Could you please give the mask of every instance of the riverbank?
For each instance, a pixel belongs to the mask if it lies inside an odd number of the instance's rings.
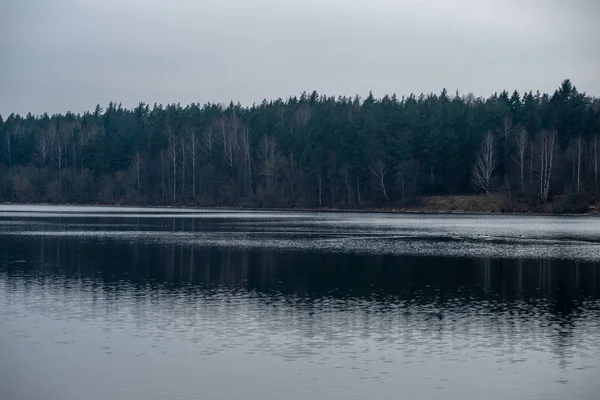
[[[58,204],[48,203],[26,203],[30,205],[55,206],[89,206],[136,207],[177,208],[204,208],[228,210],[273,210],[343,212],[355,211],[360,212],[416,213],[445,214],[528,214],[551,215],[574,214],[600,214],[600,198],[594,197],[574,202],[565,196],[555,196],[552,201],[545,204],[538,204],[532,205],[529,199],[520,197],[508,198],[499,194],[491,194],[489,195],[466,195],[426,196],[422,197],[410,207],[404,207],[392,204],[380,207],[311,207],[307,208],[301,207],[286,208],[268,207],[220,206],[207,206],[190,203],[169,205],[159,204],[127,204],[91,203],[87,204],[69,203]],[[16,205],[21,203],[2,202],[6,205]]]
[[[509,198],[499,194],[492,194],[488,195],[464,195],[430,196],[421,197],[418,202],[409,207],[388,207],[375,210],[411,213],[432,213],[455,214],[524,214],[557,215],[568,214],[572,215],[589,214],[600,214],[600,198],[592,198],[584,199],[574,202],[566,196],[555,196],[552,201],[544,204],[532,204],[529,198],[519,197]]]
[[[566,196],[556,196],[549,202],[544,204],[540,203],[533,203],[530,199],[523,197],[509,197],[497,194],[491,194],[489,195],[468,195],[434,196],[423,197],[421,200],[413,209],[425,212],[460,213],[482,213],[497,214],[501,213],[532,214],[578,214],[597,213],[600,208],[600,202],[595,198],[581,199],[574,201]]]

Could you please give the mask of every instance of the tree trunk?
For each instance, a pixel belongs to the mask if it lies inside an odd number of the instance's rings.
[[[200,155],[201,147],[195,132],[193,129],[189,128],[188,131],[188,139],[187,148],[191,165],[192,173],[191,179],[192,185],[192,197],[195,201],[196,197],[196,172],[199,155]]]
[[[479,151],[473,173],[473,178],[476,185],[485,191],[486,195],[488,195],[490,190],[491,179],[496,166],[495,147],[495,142],[494,137],[491,131],[488,131],[485,135]]]
[[[577,181],[576,186],[578,196],[580,193],[581,171],[581,167],[582,147],[582,140],[581,136],[578,136],[577,141]]]
[[[525,170],[526,154],[528,143],[528,138],[527,131],[522,127],[518,132],[518,133],[515,139],[515,144],[516,156],[515,161],[519,167],[521,192],[525,193],[525,180],[524,176]]]
[[[169,150],[169,156],[171,160],[172,166],[172,175],[173,173],[172,180],[173,180],[172,185],[172,194],[173,198],[172,199],[174,204],[176,201],[176,197],[177,193],[176,189],[178,160],[179,158],[179,144],[174,134],[170,128],[168,128],[169,132],[168,140]]]
[[[166,191],[165,172],[165,165],[164,154],[164,150],[160,150],[161,164],[161,191],[163,199],[165,199],[166,195]]]
[[[533,158],[534,152],[533,145],[531,145],[530,148],[530,163],[529,180],[529,184],[532,185],[533,185],[533,178],[534,164],[533,166],[534,160],[534,156]]]
[[[192,196],[195,201],[196,198],[196,164],[195,160],[192,164]]]
[[[176,175],[177,165],[175,160],[173,163],[173,201],[175,204],[176,200]]]
[[[388,198],[385,182],[385,178],[389,170],[380,159],[371,167],[371,171],[386,201],[389,201],[389,196]]]
[[[184,139],[182,136],[181,141],[181,163],[182,167],[181,188],[181,198],[184,202],[186,198],[185,193],[186,167],[186,148]]]
[[[249,132],[248,127],[244,125],[241,132],[241,145],[244,158],[244,189],[245,195],[252,195],[253,192],[252,187],[252,178],[251,155],[251,149]]]
[[[136,151],[134,158],[132,162],[133,166],[135,170],[136,178],[136,193],[138,198],[140,197],[141,191],[141,165],[142,161],[141,156],[139,151]]]
[[[598,156],[598,137],[596,134],[592,140],[592,164],[594,176],[595,190],[596,194],[598,191],[598,165],[599,161]]]
[[[12,166],[12,162],[11,143],[11,137],[10,133],[7,128],[5,133],[6,145],[6,149],[8,165],[10,167]]]
[[[318,199],[319,207],[322,207],[322,181],[321,174],[319,171],[318,178]]]
[[[504,174],[506,178],[508,171],[508,149],[509,137],[513,129],[512,124],[512,119],[509,115],[505,115],[503,121],[504,146]]]
[[[549,197],[552,179],[552,174],[554,167],[556,152],[556,131],[554,130],[549,132],[545,131],[540,134],[539,149],[538,148],[540,187],[540,199],[542,203],[546,203]]]

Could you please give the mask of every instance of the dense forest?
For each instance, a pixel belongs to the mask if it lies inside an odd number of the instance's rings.
[[[132,110],[113,103],[82,114],[0,115],[0,201],[17,202],[139,204],[268,207],[410,207],[424,196],[478,193],[498,193],[509,198],[525,199],[532,208],[561,196],[574,204],[583,199],[593,199],[598,191],[600,100],[580,92],[566,79],[553,94],[508,92],[497,93],[487,98],[447,93],[381,97],[325,97],[314,92],[285,100],[266,101],[249,107],[233,104],[149,105],[142,103]]]

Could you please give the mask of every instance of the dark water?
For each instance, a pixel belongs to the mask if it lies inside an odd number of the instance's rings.
[[[15,207],[0,207],[0,399],[387,399],[410,398],[439,399],[599,399],[600,388],[600,219],[591,217],[560,217],[414,216],[352,213],[196,212],[185,210],[93,208]]]

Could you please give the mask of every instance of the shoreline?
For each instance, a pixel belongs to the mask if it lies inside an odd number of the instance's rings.
[[[59,207],[108,207],[125,209],[130,208],[149,209],[153,208],[157,209],[200,210],[245,211],[284,212],[341,213],[388,214],[423,215],[456,215],[497,216],[505,215],[512,216],[589,216],[600,217],[600,212],[595,208],[587,212],[575,213],[560,213],[544,211],[533,211],[529,210],[517,211],[502,211],[480,210],[456,209],[451,210],[439,208],[423,207],[401,208],[397,207],[379,208],[364,208],[310,207],[306,208],[302,207],[255,207],[233,206],[206,206],[179,204],[171,205],[149,205],[97,203],[24,203],[2,202],[0,206],[4,205],[13,206],[36,206]]]

